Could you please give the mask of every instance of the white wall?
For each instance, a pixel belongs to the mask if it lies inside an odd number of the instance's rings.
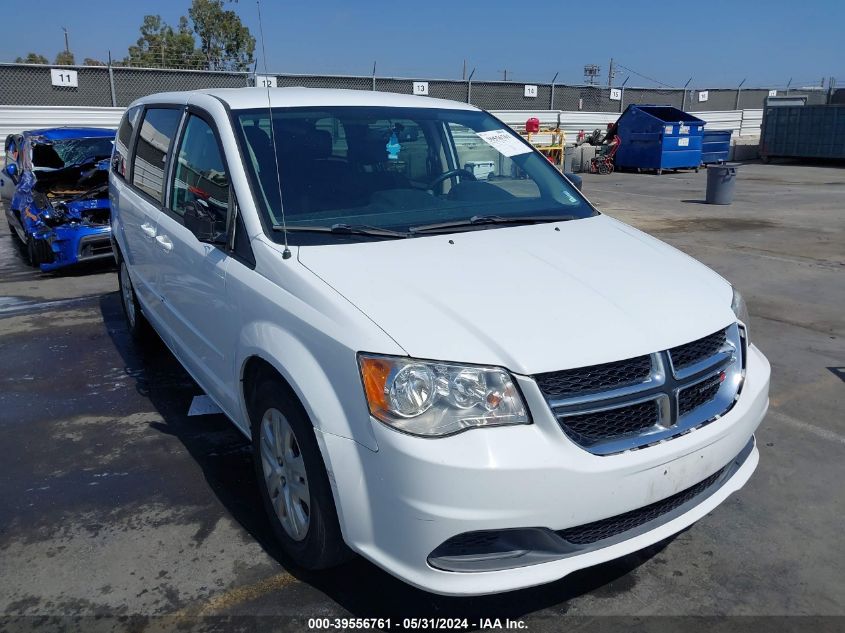
[[[0,141],[8,134],[30,129],[66,126],[83,126],[117,128],[124,108],[48,106],[0,106]],[[566,134],[567,144],[574,144],[580,129],[588,133],[598,128],[603,129],[618,118],[619,114],[569,111],[493,111],[494,115],[513,128],[523,130],[526,119],[533,116],[539,118],[542,126],[555,126],[559,121]],[[762,119],[762,109],[749,110],[697,112],[693,114],[706,121],[708,129],[732,130],[734,138],[759,136]]]
[[[619,118],[619,113],[608,113],[561,111],[544,110],[535,112],[527,111],[494,111],[493,114],[510,126],[519,131],[523,131],[526,119],[533,116],[538,118],[542,127],[553,127],[559,123],[566,134],[566,141],[568,145],[574,144],[581,129],[588,134],[597,129],[605,129],[608,123],[614,122]],[[731,130],[734,140],[740,136],[754,137],[759,136],[762,119],[762,109],[756,110],[712,111],[694,112],[693,115],[704,120],[707,124],[706,129],[717,130]]]
[[[7,135],[33,129],[67,126],[78,127],[99,127],[116,129],[125,108],[97,107],[39,106],[0,106],[0,140],[4,141]]]

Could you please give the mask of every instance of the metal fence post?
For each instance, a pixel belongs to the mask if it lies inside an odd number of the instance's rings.
[[[471,104],[472,88],[472,78],[476,69],[474,67],[467,80],[467,97],[466,102]]]
[[[109,50],[108,57],[108,75],[110,87],[111,103],[112,107],[116,107],[117,105],[115,86],[114,82],[114,78],[111,55]]]
[[[741,89],[743,84],[745,83],[746,79],[744,78],[737,88],[735,107],[735,110],[739,110],[740,98]]]
[[[685,110],[687,94],[687,88],[690,83],[692,79],[691,77],[686,83],[684,87],[683,92],[682,103],[681,110]]]

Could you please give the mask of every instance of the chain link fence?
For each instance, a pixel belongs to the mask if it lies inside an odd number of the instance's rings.
[[[616,113],[631,104],[671,105],[691,112],[762,108],[770,89],[662,89],[631,87],[610,88],[594,85],[532,84],[510,81],[468,81],[411,79],[364,76],[271,74],[277,86],[374,90],[404,94],[415,94],[414,84],[419,84],[417,92],[433,97],[470,103],[486,110],[555,110]],[[154,93],[209,88],[230,88],[256,85],[256,75],[250,72],[150,69],[119,66],[55,66],[24,64],[0,64],[0,105],[47,106],[126,107],[137,98]],[[808,104],[831,102],[833,91],[806,91]]]

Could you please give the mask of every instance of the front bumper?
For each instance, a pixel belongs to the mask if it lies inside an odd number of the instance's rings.
[[[49,271],[79,263],[99,260],[112,257],[111,232],[111,225],[95,226],[77,224],[56,227],[43,239],[49,239],[54,261],[40,265],[42,271]]]
[[[401,434],[373,421],[379,451],[374,452],[351,440],[317,432],[333,485],[344,538],[353,549],[402,580],[425,590],[448,595],[479,595],[524,588],[556,580],[576,570],[628,554],[675,534],[706,515],[748,480],[760,459],[755,445],[742,455],[767,410],[770,367],[764,356],[753,346],[749,347],[746,378],[741,397],[731,411],[718,420],[682,436],[648,448],[607,456],[593,455],[573,444],[562,432],[533,380],[518,379],[534,419],[533,425],[468,431],[449,438],[425,439]],[[456,572],[439,569],[429,563],[430,554],[451,537],[468,532],[530,528],[558,531],[620,515],[671,497],[710,477],[736,460],[740,462],[720,484],[669,516],[621,535],[600,548],[571,553],[556,559],[495,571]]]

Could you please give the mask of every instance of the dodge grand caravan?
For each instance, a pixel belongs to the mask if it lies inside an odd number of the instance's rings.
[[[759,462],[753,434],[768,406],[769,363],[754,345],[743,298],[729,283],[694,259],[596,210],[544,157],[490,114],[463,103],[365,91],[248,88],[152,95],[131,104],[120,126],[111,163],[110,191],[121,297],[130,331],[139,338],[152,327],[199,384],[251,442],[263,504],[284,551],[305,568],[328,568],[356,552],[410,584],[449,595],[485,594],[537,585],[653,544],[691,525],[744,485]]]

